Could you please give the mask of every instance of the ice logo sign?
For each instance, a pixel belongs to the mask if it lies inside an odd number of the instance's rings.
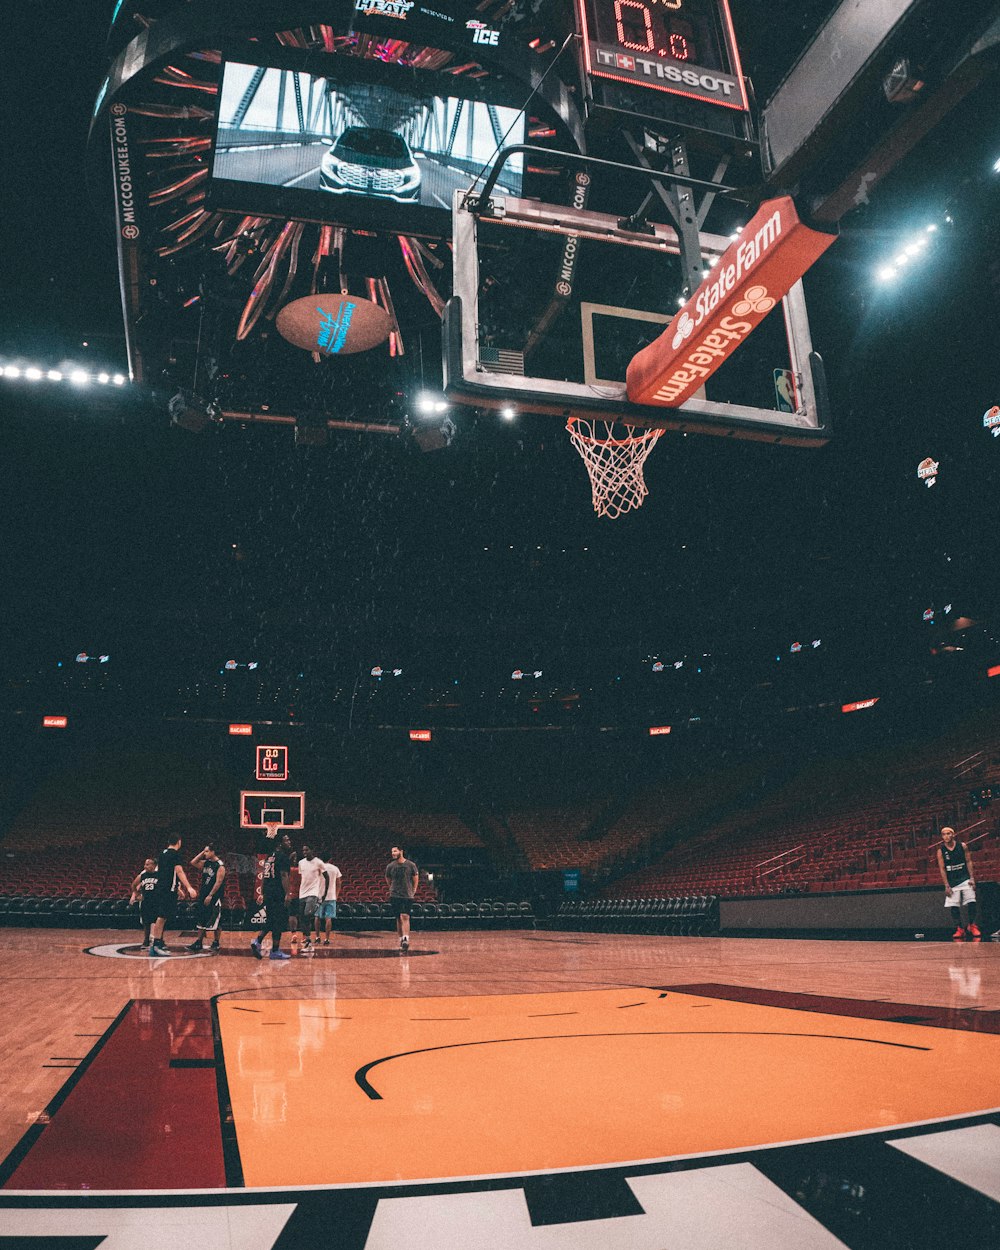
[[[320,326],[317,339],[317,345],[323,353],[330,355],[340,353],[346,340],[356,305],[349,302],[342,302],[334,313],[317,306],[317,311],[320,315]]]
[[[994,438],[1000,437],[1000,406],[994,405],[987,410],[983,417],[983,427],[991,432]]]

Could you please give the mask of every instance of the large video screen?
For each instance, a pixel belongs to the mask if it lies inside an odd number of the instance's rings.
[[[334,221],[359,221],[359,204],[387,223],[406,230],[413,217],[403,207],[450,211],[454,190],[467,188],[502,146],[524,142],[524,115],[519,110],[457,95],[432,95],[378,81],[341,81],[301,71],[229,62],[224,65],[212,180],[226,184],[231,202],[235,183],[246,187],[242,208],[278,206],[273,194],[255,198],[250,188],[281,190],[280,205],[290,213]],[[523,160],[519,155],[506,164],[496,194],[517,196],[521,191]]]

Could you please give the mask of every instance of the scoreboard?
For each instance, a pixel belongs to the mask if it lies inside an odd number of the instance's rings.
[[[576,0],[585,70],[590,79],[604,79],[663,92],[744,112],[749,109],[728,0]]]

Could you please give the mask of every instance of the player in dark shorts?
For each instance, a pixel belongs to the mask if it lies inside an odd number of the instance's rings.
[[[203,949],[206,934],[212,933],[211,951],[216,952],[221,948],[219,934],[222,909],[222,890],[227,870],[212,845],[208,844],[191,862],[192,866],[200,870],[201,878],[197,903],[197,927],[199,931],[197,939],[187,947],[192,951],[199,951]]]
[[[262,892],[266,920],[263,929],[251,943],[251,951],[257,959],[263,958],[262,939],[269,931],[272,937],[271,960],[286,960],[290,958],[287,952],[280,950],[281,935],[289,925],[288,900],[290,873],[294,848],[287,833],[278,840],[265,834],[259,835],[257,847],[258,851],[266,856],[263,869]]]
[[[151,940],[149,951],[150,957],[166,957],[171,953],[163,943],[164,928],[172,922],[176,913],[178,884],[186,890],[191,900],[197,898],[197,893],[191,885],[180,863],[181,835],[175,835],[161,853],[157,861],[157,887],[152,893],[151,910],[156,918],[151,927]]]
[[[397,933],[400,940],[400,951],[405,954],[409,949],[410,915],[413,900],[419,883],[419,875],[416,865],[406,857],[402,848],[395,846],[391,848],[392,859],[385,869],[385,878],[389,885],[389,903],[396,920]]]
[[[153,895],[156,889],[157,879],[156,860],[147,857],[143,869],[133,881],[131,888],[130,905],[139,904],[139,917],[143,932],[142,950],[148,948],[150,941],[150,930],[156,918],[153,908]]]

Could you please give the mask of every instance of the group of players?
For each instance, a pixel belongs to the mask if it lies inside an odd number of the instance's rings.
[[[290,931],[293,951],[300,940],[302,954],[312,954],[319,945],[328,946],[337,912],[337,895],[342,873],[336,865],[318,856],[310,846],[304,844],[297,862],[298,880],[297,894],[291,886],[295,849],[287,833],[278,838],[277,831],[260,834],[257,851],[264,856],[261,874],[262,928],[250,944],[251,953],[258,959],[264,958],[264,939],[271,934],[270,961],[290,959],[290,953],[280,947],[284,933]],[[223,888],[227,870],[212,843],[192,858],[189,866],[201,872],[198,890],[192,886],[181,860],[182,836],[175,835],[156,860],[149,857],[132,883],[130,903],[138,903],[143,935],[142,947],[155,959],[171,955],[164,941],[164,931],[175,919],[179,892],[183,890],[196,904],[198,937],[186,948],[191,951],[219,951]],[[385,875],[401,953],[409,950],[411,902],[419,884],[419,872],[400,847],[393,847]]]

